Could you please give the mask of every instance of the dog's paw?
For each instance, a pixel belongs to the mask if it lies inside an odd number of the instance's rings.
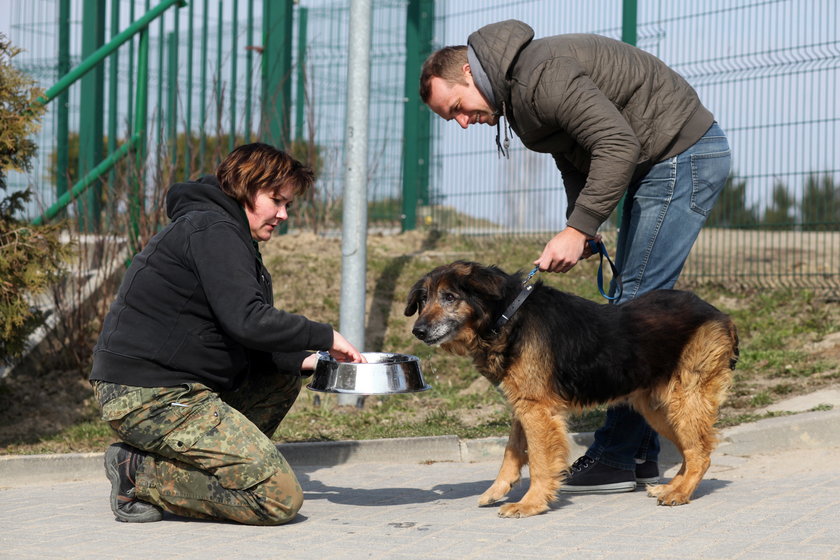
[[[478,502],[479,506],[485,506],[493,504],[503,499],[511,489],[511,485],[503,482],[496,481],[493,485],[480,496]]]
[[[504,505],[499,508],[498,516],[504,518],[518,518],[527,517],[540,514],[548,510],[548,506],[544,504],[528,504],[524,502],[518,502]]]
[[[666,485],[662,484],[656,485],[647,485],[646,487],[647,495],[650,497],[657,497],[667,490]]]
[[[659,485],[655,486],[648,486],[647,489],[648,496],[656,498],[658,505],[671,506],[683,505],[688,504],[690,500],[690,496],[684,493],[670,488],[666,485]]]
[[[479,497],[478,502],[479,507],[488,506],[494,504],[499,501],[502,497],[497,497],[493,495],[488,492],[486,492]]]

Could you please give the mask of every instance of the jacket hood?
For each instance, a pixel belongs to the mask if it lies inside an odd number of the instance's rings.
[[[237,201],[222,192],[217,179],[211,175],[205,175],[194,181],[174,184],[169,190],[166,196],[167,215],[173,221],[185,214],[192,211],[209,211],[222,212],[232,217],[236,222],[242,224],[247,229],[247,218],[242,208]]]
[[[475,52],[483,68],[490,79],[494,97],[499,106],[497,109],[501,110],[501,105],[509,96],[509,86],[507,82],[510,76],[510,72],[522,50],[534,39],[534,31],[529,25],[517,20],[507,20],[484,26],[470,35],[468,39],[468,44]]]

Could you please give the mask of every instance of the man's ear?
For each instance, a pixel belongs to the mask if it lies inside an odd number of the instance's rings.
[[[471,68],[469,63],[465,63],[462,67],[462,69],[465,75],[471,75]]]

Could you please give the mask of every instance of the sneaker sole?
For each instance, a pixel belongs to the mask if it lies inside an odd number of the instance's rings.
[[[654,484],[658,484],[660,481],[660,477],[654,477],[650,478],[636,478],[636,485],[641,487]]]
[[[119,483],[120,483],[119,468],[117,462],[117,456],[120,451],[118,447],[109,446],[105,452],[104,463],[106,475],[111,484],[110,501],[110,506],[117,520],[121,522],[133,522],[137,523],[161,521],[163,516],[161,511],[151,504],[148,504],[154,508],[141,514],[128,514],[118,509]]]
[[[625,482],[588,486],[561,486],[560,491],[564,493],[617,493],[634,491],[636,488],[636,481],[629,481]]]

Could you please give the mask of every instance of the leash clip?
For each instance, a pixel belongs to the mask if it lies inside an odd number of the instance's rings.
[[[528,284],[528,283],[539,271],[539,267],[535,266],[529,273],[523,282],[523,286]]]

